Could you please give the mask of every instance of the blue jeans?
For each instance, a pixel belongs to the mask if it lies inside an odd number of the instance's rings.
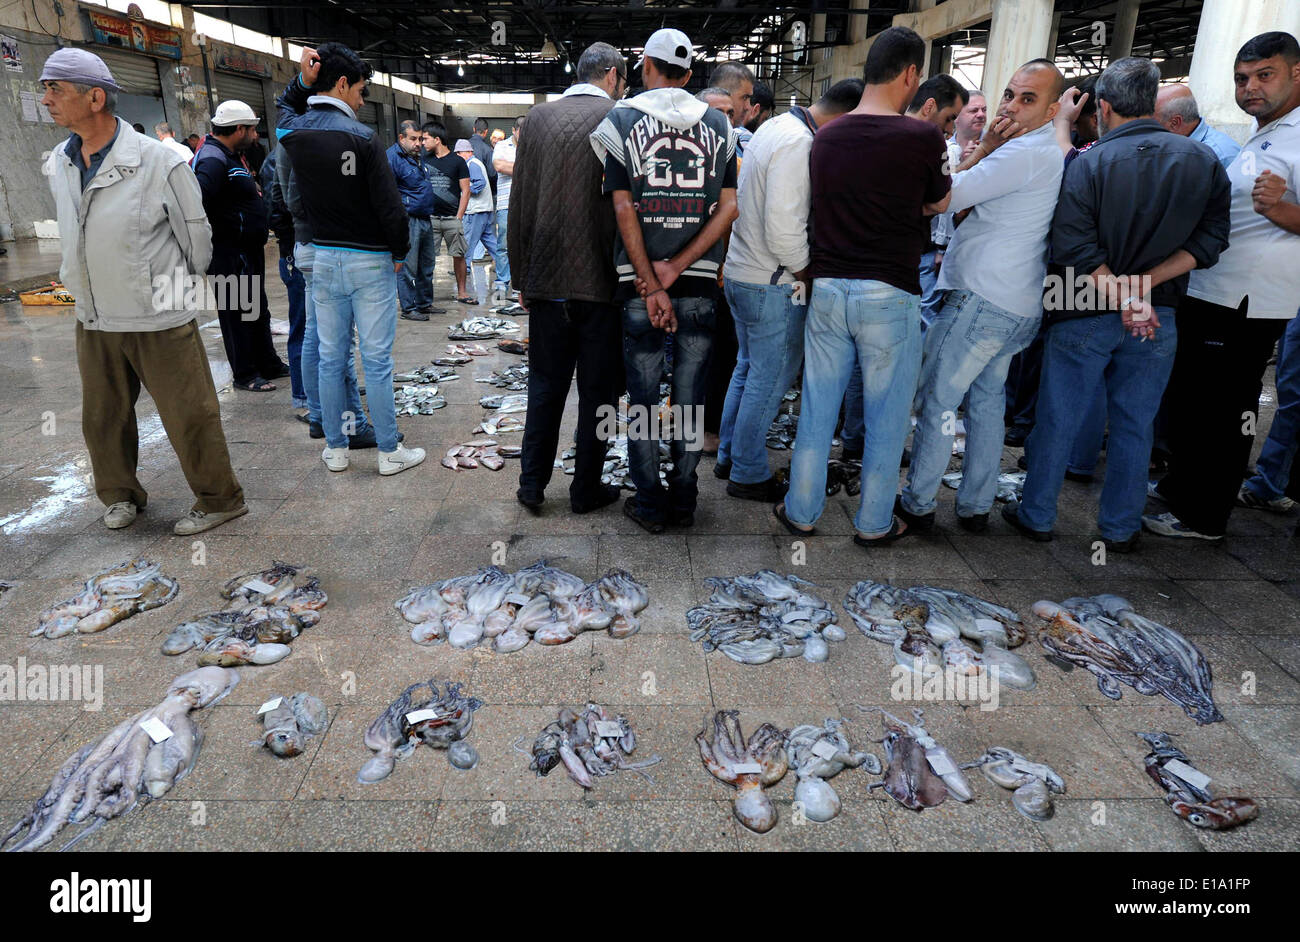
[[[317,247],[313,275],[313,295],[316,309],[320,354],[319,375],[323,428],[329,448],[347,448],[349,434],[358,434],[363,427],[364,413],[350,408],[345,380],[354,327],[359,335],[361,358],[365,369],[368,401],[379,449],[387,453],[397,448],[397,428],[393,390],[393,367],[392,352],[397,322],[397,279],[391,255]],[[345,409],[352,412],[357,430],[348,430],[343,423]]]
[[[436,257],[436,245],[430,220],[408,217],[408,226],[410,247],[397,281],[402,311],[409,312],[431,307],[433,297],[432,282]]]
[[[682,418],[669,445],[673,469],[668,475],[666,495],[660,483],[658,436],[645,434],[636,435],[629,424],[629,471],[637,490],[634,507],[641,516],[663,523],[667,516],[694,512],[698,492],[696,470],[702,450],[704,390],[715,320],[715,303],[711,298],[672,298],[677,324],[671,382],[671,400]],[[659,415],[659,381],[664,369],[665,331],[651,326],[644,300],[636,297],[623,303],[623,348],[629,402],[644,414]]]
[[[862,374],[855,357],[854,365],[843,402],[843,421],[840,433],[842,452],[859,453],[863,450],[865,431],[863,412],[863,387]]]
[[[313,269],[316,249],[314,245],[306,243],[296,243],[295,248],[295,262],[304,279],[305,322],[301,356],[301,370],[309,422],[321,424],[321,407],[319,391],[319,370],[320,356],[313,290]],[[362,408],[355,370],[353,354],[349,343],[345,378],[348,408],[357,417],[359,434],[369,428],[369,423]]]
[[[737,360],[727,392],[721,418],[718,464],[732,464],[730,481],[749,484],[767,481],[772,475],[767,459],[766,435],[785,393],[791,386],[802,362],[806,304],[795,304],[792,285],[769,285],[745,283],[724,278],[725,292],[735,324],[738,347]]]
[[[1105,387],[1109,433],[1106,470],[1097,523],[1104,540],[1125,540],[1139,531],[1144,508],[1155,417],[1172,369],[1177,337],[1173,308],[1156,307],[1161,326],[1150,341],[1142,342],[1124,329],[1120,317],[1113,313],[1075,318],[1051,325],[1047,333],[1035,425],[1025,445],[1029,469],[1018,513],[1020,520],[1033,530],[1050,531],[1055,523],[1057,500],[1068,461],[1087,413],[1079,404],[1092,401],[1098,386]]]
[[[302,271],[295,265],[293,256],[281,256],[279,263],[280,277],[287,290],[290,330],[287,347],[290,371],[292,402],[293,408],[304,408],[307,402],[301,369],[302,351],[306,319],[305,280]]]
[[[1300,445],[1300,317],[1291,321],[1278,344],[1276,372],[1277,407],[1269,433],[1256,464],[1256,473],[1245,485],[1259,498],[1274,500],[1284,497],[1290,482],[1290,473]]]
[[[497,241],[493,223],[493,214],[487,211],[478,213],[467,213],[464,217],[464,228],[467,246],[468,256],[471,261],[475,258],[474,252],[479,243],[495,258],[498,250]],[[466,289],[472,292],[476,289],[475,282],[476,278],[473,264],[468,265],[469,282]]]
[[[902,492],[901,505],[912,514],[930,514],[937,508],[936,495],[951,458],[957,410],[969,390],[965,416],[966,444],[956,508],[959,517],[987,514],[994,503],[1003,447],[1006,377],[1012,357],[1031,342],[1039,326],[1039,316],[1024,317],[1007,311],[969,290],[951,290],[925,334],[923,359],[915,402],[917,422],[907,483]]]
[[[1104,386],[1099,383],[1088,407],[1072,448],[1067,468],[1072,472],[1084,474],[1091,474],[1095,472],[1105,438],[1107,413],[1106,392]]]
[[[493,251],[493,255],[496,272],[496,283],[509,286],[511,277],[507,248],[508,209],[497,209],[495,215],[496,237],[496,247]]]
[[[788,519],[802,525],[813,525],[824,511],[827,462],[841,403],[857,356],[863,381],[863,409],[865,432],[860,504],[854,524],[863,536],[881,535],[891,530],[901,455],[909,428],[909,410],[915,390],[922,355],[918,296],[878,281],[816,278],[805,333],[805,363],[802,408],[791,467],[791,482],[785,505]]]
[[[935,250],[921,255],[918,271],[921,288],[920,310],[921,314],[921,328],[923,332],[933,323],[943,305],[945,291],[940,291],[936,288],[938,272],[935,266]]]

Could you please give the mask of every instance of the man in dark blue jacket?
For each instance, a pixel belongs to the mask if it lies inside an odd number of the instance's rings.
[[[427,321],[431,313],[447,313],[443,310],[432,308],[432,281],[436,256],[436,245],[431,221],[434,205],[432,188],[423,163],[422,131],[416,122],[407,119],[401,123],[399,139],[387,150],[387,157],[408,215],[410,248],[398,280],[399,295],[403,319]]]
[[[279,251],[279,276],[287,291],[290,329],[287,348],[292,395],[292,408],[307,409],[307,400],[301,372],[301,354],[305,329],[305,283],[303,274],[295,267],[294,252],[296,239],[292,217],[279,186],[277,174],[277,160],[284,150],[277,144],[260,168],[258,175],[268,216],[268,226],[275,235]]]
[[[359,336],[372,420],[379,450],[379,474],[392,476],[424,461],[425,450],[399,445],[393,390],[393,348],[397,317],[397,275],[409,250],[408,217],[383,148],[374,130],[356,120],[372,68],[342,43],[325,43],[317,50],[303,49],[301,70],[278,100],[279,114],[277,133],[293,165],[315,248],[313,291],[320,352],[319,381],[323,424],[327,445],[321,456],[329,471],[343,472],[349,466],[349,435],[355,433],[359,417],[347,409],[345,386],[346,365],[354,328]]]

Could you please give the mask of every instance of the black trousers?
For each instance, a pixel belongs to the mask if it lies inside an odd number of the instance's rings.
[[[1248,463],[1258,422],[1259,402],[1267,363],[1288,322],[1278,319],[1247,319],[1245,302],[1236,310],[1189,297],[1179,307],[1176,319],[1178,342],[1174,368],[1164,400],[1170,451],[1170,473],[1160,482],[1159,490],[1174,515],[1189,528],[1210,535],[1223,535]]]
[[[209,279],[218,302],[217,308],[225,350],[236,385],[245,385],[257,378],[273,378],[285,369],[285,365],[274,348],[270,330],[270,318],[265,288],[265,258],[261,247],[244,251],[216,247],[208,273],[218,280]]]
[[[724,294],[720,289],[715,304],[716,321],[705,391],[704,432],[719,434],[725,402],[731,379],[737,365],[738,343],[734,321]]]
[[[521,458],[520,490],[540,498],[551,478],[565,405],[576,367],[579,411],[576,439],[575,471],[570,487],[570,500],[575,509],[585,509],[601,489],[601,476],[606,454],[606,439],[600,436],[601,405],[613,410],[609,427],[616,427],[618,397],[623,387],[622,361],[622,321],[620,304],[577,301],[563,302],[529,299],[529,399]]]
[[[1005,387],[1006,399],[1005,426],[1010,427],[1022,427],[1029,430],[1033,428],[1040,380],[1047,322],[1046,317],[1031,344],[1012,358]]]

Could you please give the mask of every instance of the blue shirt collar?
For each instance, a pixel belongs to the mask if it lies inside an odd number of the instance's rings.
[[[90,156],[89,165],[83,162],[82,153],[83,139],[77,133],[71,133],[65,151],[81,175],[81,186],[83,191],[96,174],[119,137],[122,125],[119,120],[113,136],[103,147]]]

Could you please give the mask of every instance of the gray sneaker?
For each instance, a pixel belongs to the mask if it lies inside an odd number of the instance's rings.
[[[173,529],[174,534],[183,536],[196,534],[217,527],[224,523],[248,513],[248,505],[243,505],[231,511],[206,513],[192,509],[187,516],[176,523]]]
[[[127,527],[135,521],[138,514],[138,508],[132,503],[128,501],[115,503],[109,506],[103,517],[104,524],[110,529],[119,529]]]
[[[1240,489],[1236,498],[1236,504],[1245,508],[1265,510],[1281,514],[1286,514],[1296,507],[1296,501],[1286,496],[1275,499],[1268,499],[1257,496],[1247,485],[1243,484]]]

